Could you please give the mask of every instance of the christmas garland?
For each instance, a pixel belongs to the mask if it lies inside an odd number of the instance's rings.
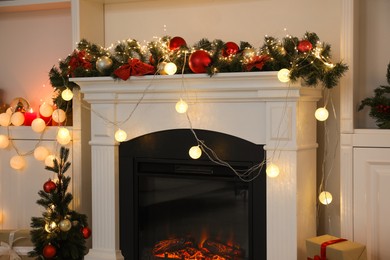
[[[319,38],[315,33],[307,32],[302,38],[287,36],[281,40],[269,36],[265,36],[264,45],[257,49],[247,42],[240,42],[240,46],[233,42],[225,42],[221,40],[210,41],[206,39],[202,39],[190,47],[183,38],[166,36],[142,46],[138,41],[131,39],[119,42],[116,46],[107,48],[91,43],[86,40],[81,40],[72,54],[60,61],[58,66],[51,69],[49,75],[52,87],[59,93],[68,88],[72,90],[77,84],[69,81],[69,77],[87,77],[110,76],[115,79],[127,80],[131,75],[144,75],[157,73],[166,74],[164,67],[168,63],[176,65],[174,73],[206,73],[211,76],[217,73],[234,72],[269,71],[278,71],[284,68],[289,70],[289,77],[292,82],[302,79],[307,86],[315,86],[320,83],[325,87],[330,89],[336,86],[343,75],[349,67],[342,62],[334,63],[330,62],[331,52],[330,44],[320,42]],[[60,108],[68,106],[68,101],[63,101],[60,94],[53,101]]]

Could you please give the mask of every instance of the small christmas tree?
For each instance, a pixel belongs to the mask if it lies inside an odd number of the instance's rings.
[[[34,250],[29,253],[29,257],[37,257],[34,259],[42,259],[75,260],[82,259],[86,253],[85,239],[90,238],[91,231],[88,227],[86,215],[77,213],[68,207],[73,198],[72,194],[67,191],[71,178],[65,175],[71,164],[68,160],[69,153],[69,149],[61,147],[60,152],[60,159],[53,159],[53,166],[46,166],[45,169],[56,173],[57,179],[55,182],[49,179],[43,186],[43,190],[40,190],[38,193],[41,198],[37,200],[37,204],[42,206],[47,210],[42,213],[43,217],[32,217],[31,227],[33,228],[30,233],[32,241],[35,245]]]

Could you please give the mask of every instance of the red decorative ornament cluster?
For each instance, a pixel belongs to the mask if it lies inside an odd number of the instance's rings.
[[[311,51],[313,47],[311,42],[308,40],[301,40],[298,44],[297,48],[299,52],[307,52]]]
[[[211,61],[211,57],[208,52],[207,52],[203,50],[197,50],[190,55],[189,60],[189,66],[191,70],[195,73],[204,73],[206,72],[206,68],[210,65]]]
[[[57,187],[55,183],[50,179],[49,180],[45,182],[43,186],[43,190],[47,193],[50,193],[54,191]]]
[[[224,57],[228,57],[232,55],[234,55],[239,51],[239,47],[236,43],[232,42],[226,42],[223,50],[222,55]]]
[[[175,51],[187,45],[186,41],[181,37],[177,36],[176,36],[171,39],[170,38],[169,44],[169,48],[171,51]]]

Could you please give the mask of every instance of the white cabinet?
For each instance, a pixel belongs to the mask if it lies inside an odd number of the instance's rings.
[[[354,240],[366,245],[369,253],[368,259],[373,260],[390,259],[390,247],[387,245],[390,240],[390,221],[390,205],[389,201],[390,195],[390,148],[376,148],[356,147],[354,150],[354,176],[353,180],[354,190],[354,208],[353,212],[354,220]]]

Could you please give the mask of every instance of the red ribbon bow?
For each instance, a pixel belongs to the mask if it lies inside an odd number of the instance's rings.
[[[314,258],[312,258],[308,257],[307,260],[326,260],[326,248],[327,246],[341,242],[348,241],[345,239],[339,238],[341,239],[330,240],[325,242],[321,244],[321,256],[315,255]]]
[[[128,63],[123,65],[114,71],[114,74],[123,80],[127,80],[130,76],[140,76],[148,74],[152,74],[155,72],[155,68],[153,66],[143,62],[138,59],[134,58],[128,60]]]
[[[76,68],[81,67],[84,69],[90,69],[92,68],[92,64],[91,63],[88,59],[88,56],[85,50],[83,50],[78,52],[76,51],[75,50],[70,59],[69,64],[70,69],[69,70],[69,75],[70,73],[73,77],[74,76],[73,73],[76,69]]]
[[[262,55],[260,56],[256,56],[251,59],[246,65],[246,69],[247,71],[251,71],[253,68],[257,68],[258,70],[262,70],[262,69],[264,65],[270,58],[268,55]]]

